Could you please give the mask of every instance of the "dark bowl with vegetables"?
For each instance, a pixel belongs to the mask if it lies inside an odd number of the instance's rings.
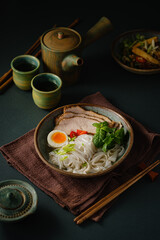
[[[63,106],[54,110],[47,115],[40,121],[35,130],[34,138],[34,142],[35,148],[41,160],[48,166],[52,169],[62,174],[80,178],[96,177],[107,173],[111,171],[121,164],[128,155],[131,150],[133,143],[134,136],[132,127],[128,121],[123,116],[116,112],[108,108],[103,107],[96,105],[90,104],[80,103],[78,104],[74,104]],[[64,169],[61,169],[57,166],[49,161],[49,153],[51,150],[49,145],[48,147],[47,137],[50,132],[54,129],[61,129],[61,126],[64,127],[62,130],[66,127],[67,121],[73,121],[73,126],[67,134],[69,143],[62,148],[55,149],[56,154],[61,154],[61,163],[67,158],[64,154],[67,152],[74,151],[74,145],[72,141],[79,135],[88,134],[93,137],[92,141],[95,146],[95,148],[100,149],[106,153],[107,151],[112,149],[116,144],[122,145],[124,150],[122,155],[117,158],[110,166],[103,170],[96,172],[83,173],[69,172]],[[61,120],[64,115],[64,110],[69,109],[74,109],[74,108],[86,113],[80,113],[79,118],[77,115]],[[83,126],[81,129],[78,125],[76,132],[74,125],[74,122],[79,123],[79,121],[83,121]],[[103,118],[103,120],[96,120],[99,116]],[[86,163],[84,163],[81,168],[86,167]],[[109,119],[109,124],[105,120],[105,118]],[[59,124],[57,124],[57,119],[60,119]],[[64,121],[66,121],[65,124],[60,125]],[[86,143],[82,143],[83,148]]]
[[[112,56],[117,63],[126,70],[137,74],[152,74],[159,73],[160,71],[160,33],[159,31],[155,31],[140,29],[138,30],[134,30],[126,32],[122,34],[115,39],[112,44]]]

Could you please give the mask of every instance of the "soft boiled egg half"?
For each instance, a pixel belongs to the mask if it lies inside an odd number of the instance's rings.
[[[60,147],[67,144],[68,142],[68,138],[67,134],[63,131],[59,130],[54,130],[50,132],[47,137],[47,141],[49,145],[50,146],[54,148]]]

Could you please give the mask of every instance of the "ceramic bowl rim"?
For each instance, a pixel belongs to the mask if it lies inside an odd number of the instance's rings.
[[[41,120],[38,124],[35,130],[34,135],[34,145],[37,153],[41,160],[48,166],[58,172],[64,175],[67,175],[72,177],[83,178],[95,177],[103,175],[109,172],[110,172],[124,161],[131,150],[134,140],[134,134],[133,129],[131,125],[127,119],[117,112],[109,108],[94,104],[84,103],[76,103],[78,104],[73,104],[65,105],[55,109],[48,114],[43,118]],[[41,126],[47,118],[49,118],[53,113],[62,109],[67,106],[78,106],[83,107],[87,106],[91,107],[95,107],[103,109],[113,113],[115,116],[115,114],[121,119],[125,122],[126,125],[129,130],[130,136],[130,142],[127,149],[126,150],[122,157],[109,168],[103,171],[97,173],[83,174],[73,173],[67,172],[58,168],[55,167],[45,159],[44,158],[41,153],[39,148],[38,143],[37,137],[38,137],[39,130]]]

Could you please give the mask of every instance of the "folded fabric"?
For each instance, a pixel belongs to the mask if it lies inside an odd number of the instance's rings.
[[[56,172],[41,161],[34,147],[34,129],[10,143],[7,144],[0,147],[0,151],[8,162],[15,168],[25,176],[34,184],[55,200],[59,205],[68,209],[75,215],[77,215],[104,196],[137,173],[138,170],[137,165],[141,162],[145,162],[146,164],[150,164],[160,152],[160,134],[154,133],[149,131],[141,124],[133,118],[119,110],[108,101],[106,99],[100,92],[98,92],[84,98],[81,102],[97,104],[103,106],[113,109],[128,119],[133,128],[134,134],[134,143],[131,152],[122,164],[113,171],[105,175],[97,177],[81,179],[69,177]],[[98,222],[105,212],[114,203],[112,202],[94,215],[92,219]]]

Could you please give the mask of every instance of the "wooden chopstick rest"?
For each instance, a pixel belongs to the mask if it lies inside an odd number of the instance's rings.
[[[149,173],[148,171],[148,176],[149,176],[152,182],[159,176],[159,173],[154,171],[150,171]],[[137,166],[142,170],[143,170],[148,166],[143,162],[142,162]]]

